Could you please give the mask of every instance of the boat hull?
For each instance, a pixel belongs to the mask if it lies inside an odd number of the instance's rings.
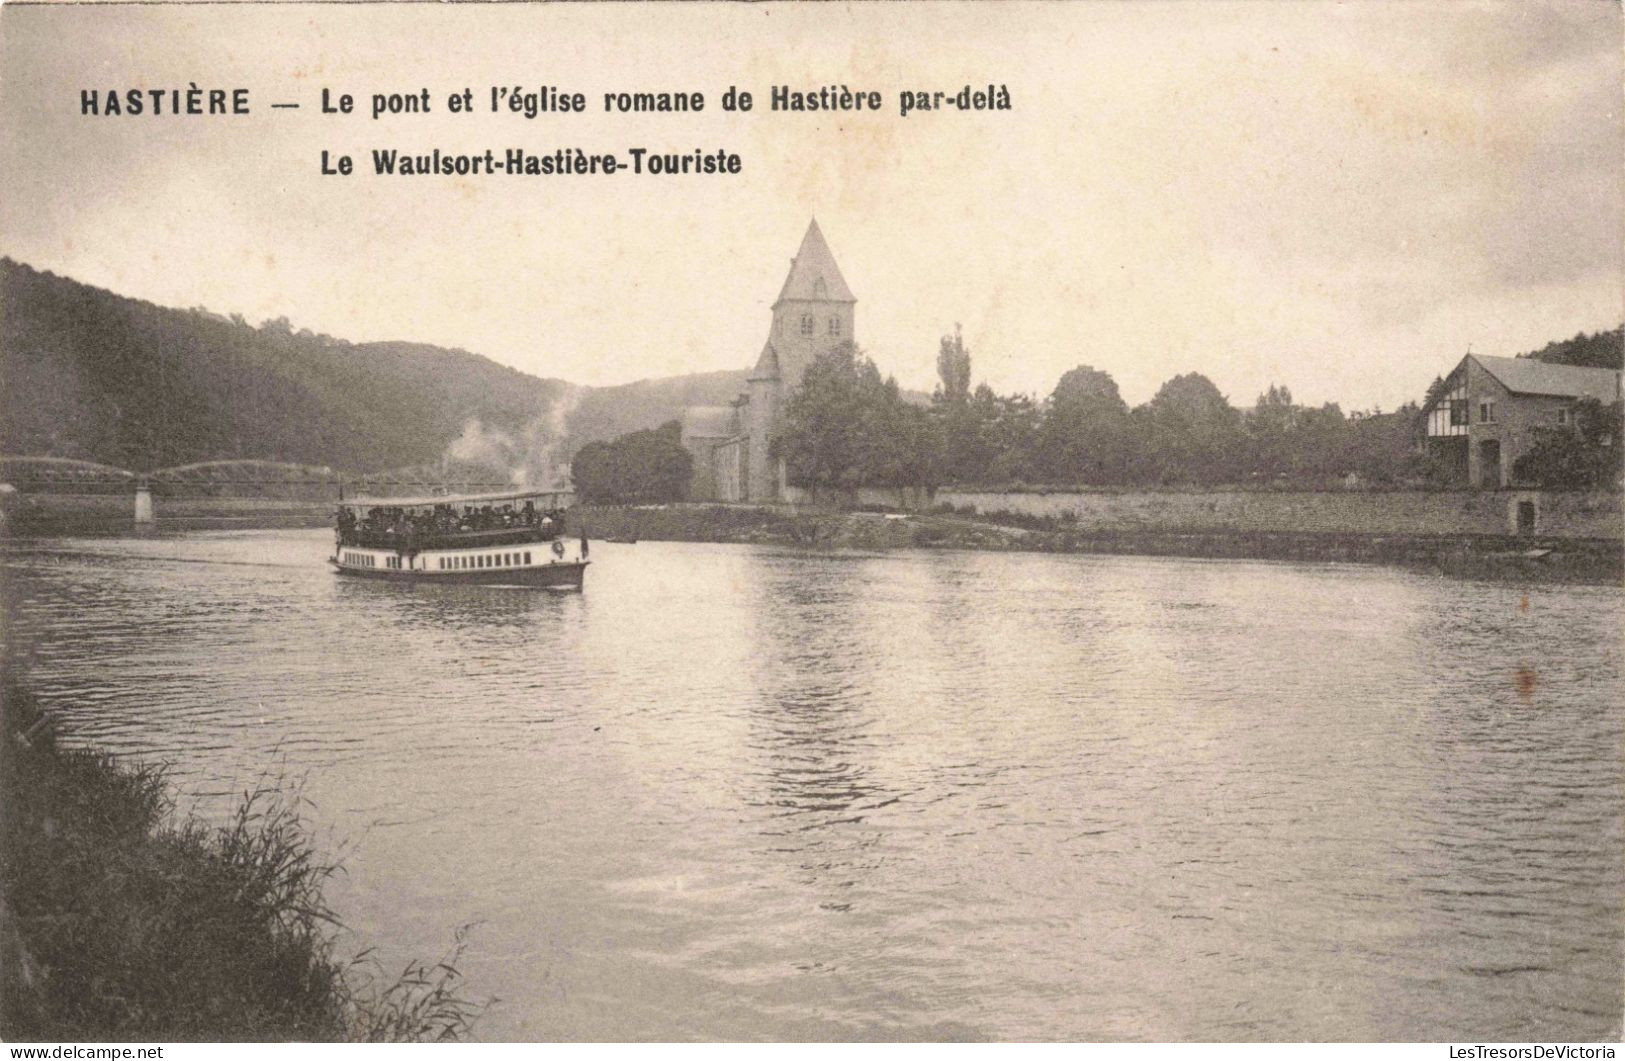
[[[584,583],[584,571],[591,561],[559,562],[492,570],[435,571],[352,567],[330,559],[329,563],[337,573],[349,577],[421,585],[470,585],[515,586],[581,590]]]

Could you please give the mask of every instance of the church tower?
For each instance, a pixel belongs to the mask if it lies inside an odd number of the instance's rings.
[[[814,218],[808,228],[774,304],[769,337],[750,376],[746,496],[754,501],[780,500],[784,483],[782,466],[768,457],[769,442],[776,432],[785,401],[800,383],[806,370],[818,354],[855,340],[854,321],[855,299],[849,289]]]

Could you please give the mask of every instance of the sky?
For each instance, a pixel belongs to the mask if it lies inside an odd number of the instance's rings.
[[[857,299],[857,342],[904,385],[930,390],[940,336],[961,326],[977,383],[1044,396],[1076,364],[1106,369],[1135,404],[1176,373],[1204,372],[1239,406],[1276,382],[1305,402],[1388,409],[1415,399],[1467,351],[1507,355],[1625,321],[1625,189],[1621,6],[1611,3],[1303,3],[497,5],[296,4],[0,7],[0,254],[151,302],[275,319],[356,341],[406,339],[465,348],[528,372],[597,386],[680,373],[749,367],[767,336],[770,307],[810,218],[816,217]],[[738,152],[743,172],[732,176],[395,178],[321,175],[321,151],[350,154],[365,172],[372,148],[624,152],[631,147]],[[173,87],[248,87],[253,112],[245,117],[82,116],[80,90]],[[880,90],[885,107],[875,114],[770,113],[774,84]],[[491,85],[554,86],[588,95],[586,113],[529,118],[482,109]],[[900,90],[1005,85],[1010,111],[897,114]],[[603,92],[701,90],[701,114],[606,115]],[[427,89],[432,113],[371,119],[371,94]],[[355,95],[360,114],[322,115],[321,90]],[[752,114],[724,113],[720,95],[734,84],[756,96]],[[468,86],[481,106],[472,114],[450,114],[445,97]]]

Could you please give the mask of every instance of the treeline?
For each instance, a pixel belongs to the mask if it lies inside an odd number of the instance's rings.
[[[1358,480],[1383,484],[1425,478],[1429,471],[1416,446],[1420,410],[1413,402],[1393,412],[1345,412],[1336,404],[1308,406],[1296,403],[1287,387],[1273,385],[1246,410],[1236,409],[1207,377],[1195,372],[1170,378],[1149,402],[1130,408],[1109,373],[1086,365],[1065,372],[1048,398],[998,394],[984,383],[971,388],[971,357],[958,333],[942,340],[938,361],[939,384],[928,409],[910,405],[862,352],[850,345],[820,357],[809,367],[802,387],[790,398],[773,454],[786,461],[789,480],[795,485],[832,488],[958,484],[1151,485],[1286,484],[1301,486]]]
[[[589,443],[576,452],[571,462],[571,475],[578,499],[589,504],[609,505],[658,503],[686,498],[693,470],[691,454],[681,445],[681,425],[673,419],[657,429],[630,432],[612,441]]]
[[[1619,370],[1625,369],[1625,326],[1595,333],[1577,333],[1573,338],[1551,342],[1538,350],[1519,355],[1525,357],[1550,363],[1583,367],[1598,367]]]
[[[379,470],[437,460],[471,418],[497,430],[517,432],[551,406],[568,385],[527,375],[465,351],[401,342],[357,344],[293,327],[285,318],[253,326],[241,317],[159,307],[0,258],[0,378],[0,453],[81,458],[139,470],[214,459],[253,458],[332,466],[353,471]]]

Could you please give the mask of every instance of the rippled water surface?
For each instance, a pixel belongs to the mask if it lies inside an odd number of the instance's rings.
[[[971,553],[803,554],[762,547],[675,544],[597,545],[585,595],[485,588],[410,588],[338,579],[325,569],[326,531],[5,543],[13,638],[35,641],[34,683],[80,741],[173,764],[176,783],[207,809],[269,768],[304,776],[324,844],[350,866],[330,895],[359,938],[395,959],[441,954],[458,925],[477,922],[464,966],[474,994],[500,998],[477,1027],[483,1038],[1599,1039],[1620,1034],[1625,893],[1620,636],[1625,597],[1618,589],[1453,582],[1375,567]]]

